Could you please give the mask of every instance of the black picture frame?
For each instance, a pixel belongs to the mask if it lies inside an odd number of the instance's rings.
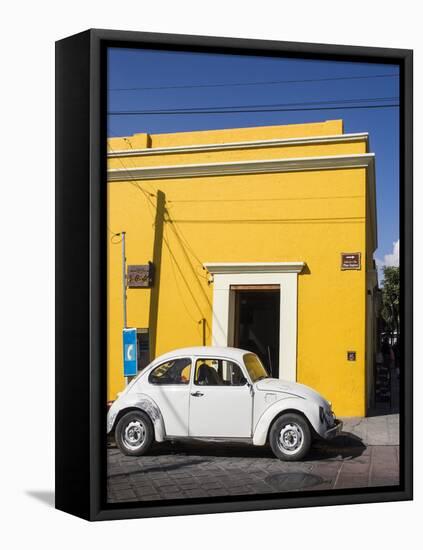
[[[332,505],[408,500],[412,499],[412,435],[413,427],[412,362],[412,253],[413,99],[412,95],[413,55],[411,50],[316,44],[119,31],[92,29],[56,42],[56,385],[56,508],[88,520],[100,520]],[[293,57],[398,64],[400,68],[400,232],[402,356],[401,383],[400,449],[401,482],[398,487],[291,493],[281,495],[185,500],[115,505],[107,504],[105,496],[106,480],[106,413],[105,409],[106,381],[106,219],[106,52],[109,47],[148,48]]]

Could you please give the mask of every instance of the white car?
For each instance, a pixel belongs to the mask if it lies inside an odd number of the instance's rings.
[[[336,419],[329,402],[312,389],[303,385],[269,377],[258,356],[248,351],[227,347],[193,347],[173,351],[157,358],[134,379],[111,405],[107,418],[107,434],[114,435],[117,446],[124,454],[138,456],[146,453],[153,441],[200,439],[247,441],[257,446],[270,445],[277,458],[290,461],[302,459],[309,450],[314,438],[331,439],[341,431],[342,423]]]

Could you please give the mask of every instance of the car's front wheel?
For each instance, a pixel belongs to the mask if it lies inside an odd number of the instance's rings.
[[[130,456],[140,456],[146,453],[150,447],[152,443],[154,435],[152,423],[147,415],[141,411],[130,411],[122,416],[118,422],[115,431],[115,437],[116,443],[123,454]]]
[[[301,415],[293,413],[287,413],[282,415],[274,422],[269,435],[269,441],[273,452],[277,458],[287,461],[298,461],[304,458],[310,449],[312,439],[310,429],[308,423]]]

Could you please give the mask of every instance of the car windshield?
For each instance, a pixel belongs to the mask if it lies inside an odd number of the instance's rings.
[[[250,377],[253,383],[259,380],[269,377],[265,369],[257,355],[252,353],[248,353],[244,355],[244,363],[246,367]]]

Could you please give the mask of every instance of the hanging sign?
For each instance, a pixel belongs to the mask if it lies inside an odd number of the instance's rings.
[[[127,274],[127,284],[128,288],[150,288],[153,286],[154,278],[154,266],[152,262],[147,263],[149,264],[143,265],[128,265]]]
[[[124,377],[134,376],[138,373],[137,356],[137,328],[130,328],[128,329],[123,329],[123,355]]]

